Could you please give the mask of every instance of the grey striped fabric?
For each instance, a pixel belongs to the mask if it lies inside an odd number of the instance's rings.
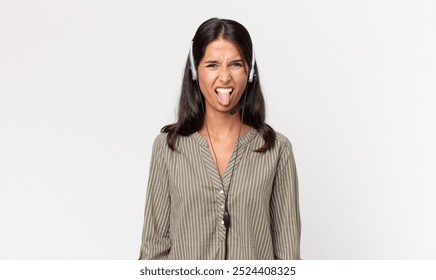
[[[198,132],[186,137],[178,137],[177,151],[171,151],[166,143],[166,134],[160,134],[154,142],[147,191],[140,259],[225,259],[225,227],[222,220],[225,198],[220,178],[206,140]],[[234,151],[222,179],[228,198],[228,209],[232,220],[228,235],[228,259],[300,259],[300,221],[297,174],[291,144],[287,138],[277,132],[276,146],[264,153],[255,153],[255,149],[263,145],[263,137],[253,128],[240,138],[240,145],[237,158]],[[232,168],[235,163],[235,167],[231,186],[228,192]]]

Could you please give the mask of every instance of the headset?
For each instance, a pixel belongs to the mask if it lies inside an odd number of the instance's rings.
[[[198,74],[197,76],[197,71],[195,67],[193,52],[193,41],[191,41],[190,48],[189,56],[191,73],[192,75],[192,80],[195,81],[197,80]],[[252,63],[249,75],[248,82],[251,83],[254,81],[255,73],[255,56],[254,49],[253,47]]]

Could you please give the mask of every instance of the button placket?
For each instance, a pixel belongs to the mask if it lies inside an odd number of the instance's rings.
[[[223,221],[224,207],[225,199],[224,192],[222,189],[218,191],[218,201],[217,206],[218,219],[220,226],[221,231],[225,232],[224,219]]]

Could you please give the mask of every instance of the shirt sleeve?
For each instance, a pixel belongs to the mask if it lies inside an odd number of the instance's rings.
[[[166,143],[162,137],[158,137],[155,141],[153,145],[148,184],[146,198],[142,239],[139,259],[146,259],[150,260],[167,259],[171,246],[169,235],[170,203],[169,184],[167,168],[165,162],[165,158],[163,150]]]
[[[300,247],[301,227],[299,205],[298,180],[295,162],[291,144],[288,139],[283,146],[278,164],[277,172],[275,177],[272,196],[270,202],[270,210],[273,239],[274,253],[274,258],[287,260],[294,259],[300,259]]]

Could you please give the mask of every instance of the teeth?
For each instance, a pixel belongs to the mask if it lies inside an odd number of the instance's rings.
[[[234,90],[231,88],[217,88],[216,91],[218,93],[230,93]]]

